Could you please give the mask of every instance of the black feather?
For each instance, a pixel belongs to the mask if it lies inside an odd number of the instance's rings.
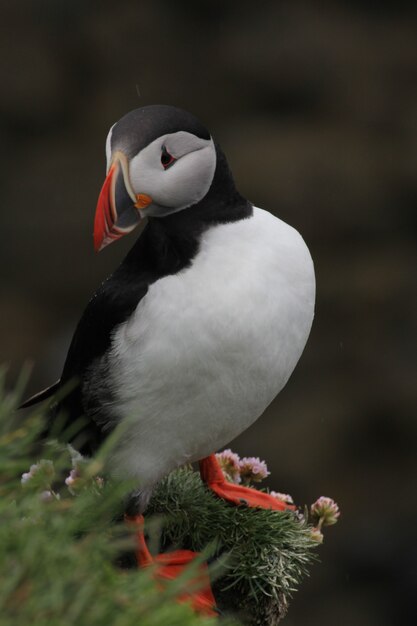
[[[33,395],[22,403],[18,408],[27,408],[48,399],[49,398],[53,397],[60,387],[61,382],[62,381],[58,380],[48,387],[40,391]]]

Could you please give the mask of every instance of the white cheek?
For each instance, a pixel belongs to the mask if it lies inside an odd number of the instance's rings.
[[[168,169],[160,174],[159,181],[159,186],[154,196],[155,201],[159,204],[177,209],[184,208],[197,202],[203,198],[208,191],[214,176],[215,164],[215,155],[210,145],[207,147],[190,153],[181,158]]]
[[[151,195],[150,191],[158,186],[159,176],[164,173],[160,160],[162,142],[154,143],[149,146],[133,158],[129,165],[129,174],[132,187],[135,193],[146,193]]]
[[[205,147],[191,152],[181,157],[168,169],[164,170],[160,162],[160,155],[161,145],[153,145],[135,157],[130,164],[130,175],[131,183],[135,193],[144,193],[151,196],[155,204],[168,208],[169,212],[178,211],[199,201],[206,195],[213,179],[216,165],[216,155],[214,146],[211,141]],[[151,206],[147,212],[147,214],[152,214]]]

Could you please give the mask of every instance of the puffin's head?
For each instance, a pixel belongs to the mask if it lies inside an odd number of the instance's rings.
[[[192,115],[178,108],[162,105],[141,107],[125,115],[110,130],[106,141],[107,175],[99,196],[94,223],[94,245],[96,252],[132,230],[143,217],[162,217],[184,209],[197,203],[206,195],[213,180],[216,164],[216,150],[211,136],[202,124]]]

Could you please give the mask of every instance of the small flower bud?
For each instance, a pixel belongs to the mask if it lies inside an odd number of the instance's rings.
[[[270,473],[265,462],[257,457],[245,457],[240,460],[239,465],[241,479],[244,484],[249,484],[252,482],[260,482],[267,477]]]
[[[78,486],[77,485],[80,481],[80,477],[79,473],[76,469],[72,469],[70,472],[69,476],[65,479],[65,483],[71,492],[73,492],[74,487]]]
[[[27,473],[23,473],[21,477],[21,483],[24,484],[28,482],[32,477],[33,475],[29,472],[25,472]]]
[[[278,492],[274,491],[270,491],[270,495],[271,495],[281,501],[288,504],[295,504],[291,495]]]
[[[217,459],[225,476],[230,482],[238,484],[241,480],[240,475],[240,469],[239,467],[240,457],[230,449],[226,449],[221,452],[216,454]]]
[[[321,496],[316,502],[314,502],[311,506],[310,512],[312,517],[315,522],[318,522],[319,528],[323,526],[331,525],[336,524],[340,515],[340,511],[338,506],[334,500],[328,497]]]

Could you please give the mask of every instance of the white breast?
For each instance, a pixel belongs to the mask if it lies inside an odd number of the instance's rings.
[[[314,269],[308,249],[298,232],[262,209],[256,208],[252,217],[233,223],[214,226],[203,235],[199,252],[190,267],[175,275],[165,277],[152,284],[131,318],[118,329],[114,337],[111,355],[113,383],[117,395],[120,419],[128,420],[123,445],[115,452],[112,464],[117,475],[135,477],[144,485],[151,484],[178,465],[204,457],[228,443],[258,418],[288,380],[304,348],[313,320],[315,290]]]

